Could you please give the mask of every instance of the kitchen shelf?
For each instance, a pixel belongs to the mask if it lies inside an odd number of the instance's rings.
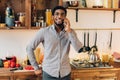
[[[35,7],[32,7],[33,5],[32,1],[36,1],[34,0],[1,0],[0,5],[1,5],[0,8],[0,12],[1,10],[0,14],[0,18],[2,15],[2,19],[0,23],[5,23],[5,16],[4,11],[5,13],[6,3],[9,1],[12,5],[13,10],[14,8],[15,13],[15,17],[16,19],[15,20],[19,19],[18,18],[17,13],[22,12],[26,13],[25,14],[25,26],[19,27],[16,28],[16,26],[14,29],[10,29],[12,30],[16,29],[14,30],[19,29],[38,29],[40,28],[32,25],[31,26],[32,19],[32,15],[33,17],[32,12],[33,12],[32,9],[33,8]],[[50,1],[46,0],[42,0],[40,2],[37,0],[37,3],[36,4],[40,6],[39,7],[37,6],[38,7],[35,11],[37,12],[34,14],[40,14],[38,13],[40,10],[44,10],[48,8],[52,9],[54,6],[58,5],[58,1],[54,0]],[[8,29],[5,27],[4,28],[0,28],[0,30]],[[40,5],[40,3],[41,5],[43,1],[44,2],[45,1],[44,5],[43,3],[44,6]]]
[[[120,30],[120,27],[116,27],[118,28],[74,28],[74,30]]]
[[[42,27],[38,27],[34,26],[36,27],[31,27],[31,29],[40,29]]]
[[[113,23],[115,23],[116,15],[116,11],[120,11],[120,8],[85,8],[73,7],[69,7],[66,9],[71,9],[76,10],[76,22],[78,22],[78,18],[77,20],[78,14],[78,10],[100,10],[109,11],[113,11]]]
[[[26,12],[24,13],[28,15],[25,15],[25,26],[19,27],[14,27],[13,31],[14,30],[21,29],[40,29],[40,27],[32,26],[31,25],[31,20],[32,14],[31,16],[32,11],[31,8],[32,4],[31,0],[20,0],[22,1],[14,0],[13,1],[9,0],[14,4],[16,4],[13,6],[17,12],[15,13],[21,12],[22,9],[22,12]],[[69,7],[66,9],[71,9],[76,10],[76,21],[78,21],[78,16],[77,18],[78,14],[77,15],[79,9],[80,10],[99,10],[103,11],[101,10],[108,11],[113,11],[113,23],[115,23],[115,18],[116,14],[115,16],[116,12],[116,11],[120,11],[120,7],[119,9],[113,8],[85,8],[73,7]],[[120,30],[120,28],[81,28],[79,29],[75,29],[78,30],[99,30],[97,29],[102,30],[112,30],[110,29],[115,30]],[[1,8],[2,13],[4,10],[3,8],[5,8],[4,3],[5,2],[8,0],[4,0],[6,1],[1,1],[0,5],[1,4],[0,10]],[[20,8],[15,7],[19,5],[17,5],[19,3],[17,2],[22,2],[20,4],[24,6],[19,6]],[[59,5],[62,5],[62,0],[59,0]],[[0,28],[0,30],[8,29],[6,27],[4,28]],[[49,8],[52,6],[48,5],[45,7],[48,8],[49,6]],[[16,1],[17,3],[17,4],[15,3]],[[55,3],[56,5],[58,4],[56,3]]]
[[[7,30],[5,29],[12,30],[23,29],[28,29],[25,27],[11,27],[14,29],[10,29],[6,27],[1,27],[0,30]]]
[[[119,7],[118,9],[116,8],[85,8],[73,7],[69,7],[66,9],[72,9],[77,10],[75,9],[82,10],[101,10],[114,11],[115,10],[116,11],[120,11]]]

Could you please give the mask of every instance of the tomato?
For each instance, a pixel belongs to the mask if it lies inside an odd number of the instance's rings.
[[[6,60],[8,61],[4,61],[4,62],[3,65],[4,63],[4,68],[9,68],[10,66],[10,60]]]
[[[16,67],[20,67],[20,64],[16,64]]]
[[[11,62],[10,65],[11,68],[15,68],[16,67],[16,63],[15,62]]]
[[[34,70],[34,68],[30,65],[26,66],[25,65],[25,70]]]

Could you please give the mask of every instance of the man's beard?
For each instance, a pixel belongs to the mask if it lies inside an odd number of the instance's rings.
[[[62,31],[64,28],[64,22],[60,23],[62,24],[57,24],[55,21],[55,25],[61,29]]]

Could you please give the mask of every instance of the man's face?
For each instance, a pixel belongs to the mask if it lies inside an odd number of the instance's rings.
[[[64,19],[66,18],[66,14],[65,14],[64,10],[59,9],[57,10],[56,10],[53,16],[53,20],[56,25],[59,26],[63,25]]]

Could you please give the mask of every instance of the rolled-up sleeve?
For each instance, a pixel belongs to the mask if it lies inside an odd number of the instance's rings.
[[[77,52],[79,51],[79,50],[82,46],[82,44],[77,37],[77,36],[74,30],[72,28],[72,31],[68,33],[69,37],[69,39],[72,45]]]

